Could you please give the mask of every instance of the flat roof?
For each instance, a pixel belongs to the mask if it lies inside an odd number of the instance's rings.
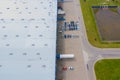
[[[56,31],[57,7],[57,0],[0,0],[0,80],[55,80],[55,70],[56,52]]]

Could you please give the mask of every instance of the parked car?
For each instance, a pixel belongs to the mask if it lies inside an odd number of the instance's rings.
[[[70,66],[67,68],[70,70],[74,70],[74,67]]]

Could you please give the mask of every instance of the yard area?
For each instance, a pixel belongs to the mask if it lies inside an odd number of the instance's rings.
[[[94,67],[96,75],[96,80],[120,80],[120,59],[105,59],[98,61],[95,65]]]
[[[93,12],[92,13],[92,8],[90,7],[95,6],[101,6],[105,5],[114,6],[120,6],[120,0],[80,0],[82,11],[84,19],[85,27],[86,25],[86,30],[89,42],[94,46],[102,48],[120,48],[120,42],[102,42],[98,33],[98,32],[97,28],[96,23]]]

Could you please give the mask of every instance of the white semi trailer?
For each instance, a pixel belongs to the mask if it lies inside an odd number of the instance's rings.
[[[57,59],[73,59],[74,58],[74,54],[57,54]]]

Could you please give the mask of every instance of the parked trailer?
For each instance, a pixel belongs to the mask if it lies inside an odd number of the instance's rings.
[[[58,15],[65,15],[65,11],[60,9],[58,9]]]
[[[73,59],[74,58],[74,54],[57,54],[57,59]]]
[[[63,17],[58,17],[57,20],[60,21],[64,21],[66,19]]]

